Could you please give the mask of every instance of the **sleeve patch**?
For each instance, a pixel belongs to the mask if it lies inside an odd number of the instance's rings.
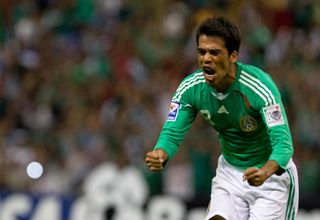
[[[263,108],[263,111],[267,126],[270,128],[274,126],[286,124],[285,123],[279,104],[275,104],[275,105],[268,106]]]
[[[171,101],[170,107],[169,108],[169,112],[168,116],[167,121],[175,121],[178,115],[178,114],[180,107],[180,103],[179,103],[175,101]]]

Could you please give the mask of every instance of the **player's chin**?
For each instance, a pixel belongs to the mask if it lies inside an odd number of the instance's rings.
[[[214,80],[212,80],[205,78],[206,83],[210,86],[213,87],[215,87],[216,84]]]

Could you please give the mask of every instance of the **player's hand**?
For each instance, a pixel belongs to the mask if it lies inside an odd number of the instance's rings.
[[[271,175],[277,172],[280,168],[276,161],[272,160],[268,160],[265,165],[261,168],[260,169],[256,167],[251,167],[244,171],[243,180],[245,181],[247,180],[250,185],[253,186],[259,186],[263,184]]]
[[[160,149],[156,149],[156,150],[151,151],[146,154],[145,162],[146,162],[148,166],[151,171],[160,171],[164,169],[164,164],[168,159],[168,155],[164,150]]]
[[[255,167],[251,167],[246,170],[245,171],[243,177],[243,181],[247,181],[251,186],[259,186],[263,184],[268,177],[267,172],[263,170]]]

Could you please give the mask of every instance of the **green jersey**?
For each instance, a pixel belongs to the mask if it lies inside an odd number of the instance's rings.
[[[293,153],[292,141],[287,119],[281,99],[280,94],[274,82],[268,74],[256,67],[244,64],[238,62],[236,78],[232,85],[224,93],[220,93],[206,83],[201,69],[183,79],[176,91],[171,103],[168,117],[164,125],[154,149],[163,148],[171,158],[175,155],[184,137],[198,113],[217,131],[221,147],[222,153],[227,162],[236,167],[242,169],[254,166],[259,168],[263,166],[267,160],[273,160],[277,162],[281,168],[285,168]]]

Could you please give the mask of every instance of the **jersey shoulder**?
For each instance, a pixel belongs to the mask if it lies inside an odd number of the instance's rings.
[[[240,63],[241,71],[242,74],[246,74],[251,76],[266,84],[274,84],[274,82],[272,78],[269,74],[258,67],[252,65],[246,64],[244,64]]]
[[[192,91],[196,90],[200,88],[204,85],[205,81],[202,70],[198,70],[193,73],[187,76],[182,80],[175,93],[173,97],[174,100],[176,101],[180,101],[181,98],[191,91]],[[195,94],[194,92],[193,94]]]
[[[279,96],[279,92],[275,83],[270,75],[261,69],[257,67],[251,65],[239,63],[240,70],[240,74],[239,81],[241,90],[248,98],[250,102],[257,103],[261,103],[265,106],[276,104]]]

